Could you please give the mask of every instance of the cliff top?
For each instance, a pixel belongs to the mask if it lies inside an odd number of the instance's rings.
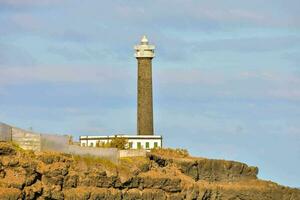
[[[220,199],[276,199],[280,200],[285,199],[293,200],[300,199],[300,190],[285,187],[269,181],[265,181],[257,179],[258,168],[249,166],[243,163],[233,161],[219,160],[192,157],[184,150],[161,149],[155,150],[144,157],[122,158],[118,164],[113,163],[109,161],[89,156],[79,156],[50,152],[41,152],[37,153],[30,151],[25,151],[10,143],[0,142],[0,198],[5,199],[124,199]]]

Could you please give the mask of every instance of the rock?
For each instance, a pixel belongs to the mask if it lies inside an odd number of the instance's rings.
[[[12,144],[5,142],[0,142],[0,155],[14,155],[16,154],[16,150],[15,149],[12,145]]]
[[[34,184],[28,187],[25,187],[24,189],[25,195],[25,199],[27,199],[31,200],[36,199],[40,196],[42,195],[43,187],[42,188],[42,183],[39,181]]]
[[[142,199],[145,200],[166,200],[166,194],[163,190],[157,189],[144,189],[142,192]]]
[[[167,199],[168,200],[184,200],[185,199],[183,194],[179,193],[172,193],[174,194],[170,194]]]
[[[190,161],[175,161],[175,163],[180,169],[183,173],[191,177],[196,181],[200,180],[215,181],[235,181],[245,179],[257,179],[258,167],[248,167],[246,164],[232,161],[201,159],[202,160]]]
[[[14,169],[5,169],[5,177],[2,179],[0,179],[0,185],[3,186],[12,188],[23,189],[24,185],[25,187],[26,171],[21,168],[16,168]]]
[[[122,194],[120,190],[115,189],[111,188],[109,189],[105,188],[89,187],[77,187],[79,188],[75,188],[64,190],[64,198],[67,200],[72,200],[76,199],[81,200],[88,200],[86,199],[93,200],[103,199],[108,200],[121,200],[122,198]]]
[[[19,166],[19,159],[15,156],[3,156],[2,159],[2,165],[6,167],[15,167]]]
[[[18,200],[22,198],[22,195],[21,190],[14,188],[1,188],[0,186],[0,195],[1,199],[6,200],[6,199],[9,200]]]
[[[43,169],[39,169],[39,173],[43,174],[42,179],[43,184],[46,184],[61,185],[59,186],[63,185],[64,178],[68,173],[68,168],[66,164],[64,163],[57,162],[50,165],[48,165],[41,167]]]
[[[5,178],[6,174],[6,173],[3,166],[0,166],[0,178],[3,178],[1,179]]]
[[[149,159],[155,161],[160,167],[164,167],[166,166],[171,162],[172,162],[171,160],[167,159],[164,158],[158,155],[154,154],[148,154]]]
[[[56,162],[65,162],[67,159],[65,157],[58,153],[50,152],[48,152],[38,156],[38,160],[39,160],[46,164],[52,164]]]
[[[10,144],[6,145],[7,149],[12,148],[15,154],[9,155],[10,150],[3,150],[3,144],[0,143],[0,148],[4,154],[0,154],[0,199],[35,199],[39,200],[52,199],[88,200],[92,199],[115,200],[127,199],[162,200],[179,200],[183,199],[190,200],[257,200],[300,200],[300,190],[281,186],[272,182],[257,179],[258,168],[248,166],[243,163],[232,161],[217,160],[186,157],[173,157],[169,155],[167,157],[162,154],[148,154],[148,158],[138,159],[137,160],[131,159],[125,162],[113,165],[105,160],[96,159],[91,162],[86,162],[79,157],[74,158],[69,155],[56,153],[42,152],[34,154],[14,148]]]
[[[80,187],[76,188],[66,189],[63,191],[65,200],[86,200],[90,199],[91,192],[89,190],[91,189],[88,187]]]
[[[142,184],[144,179],[140,177],[134,176],[136,177],[133,177],[123,183],[122,186],[125,188],[137,188]]]
[[[63,184],[64,188],[73,188],[77,187],[79,176],[73,172],[72,174],[68,174],[68,175],[64,177],[64,182],[63,180],[64,186]]]
[[[181,187],[180,186],[181,180],[177,178],[172,179],[168,178],[157,178],[147,177],[143,177],[143,185],[142,183],[143,188],[150,188],[157,189],[161,189],[167,192],[179,192],[181,191]]]
[[[142,200],[142,192],[140,190],[136,189],[130,189],[126,191],[123,194],[123,200]]]
[[[104,188],[94,188],[89,190],[91,190],[90,200],[98,200],[102,199],[109,200],[121,200],[122,198],[122,194],[120,190],[112,189],[113,188],[108,189]]]
[[[58,185],[44,185],[43,183],[43,191],[41,197],[47,199],[62,200],[64,199],[64,195],[61,189],[63,189]]]
[[[29,186],[35,183],[38,179],[38,175],[36,174],[29,174],[31,175],[27,175],[25,179],[25,185],[28,186]]]
[[[145,163],[140,166],[139,167],[140,172],[146,172],[150,170],[150,161],[149,163]]]

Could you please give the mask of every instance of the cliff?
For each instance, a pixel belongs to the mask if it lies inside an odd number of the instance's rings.
[[[272,200],[300,200],[300,190],[285,187],[269,181],[265,181],[257,179],[258,168],[249,166],[240,162],[190,157],[172,152],[165,152],[161,150],[149,153],[147,157],[127,158],[122,159],[116,164],[97,158],[86,156],[75,156],[68,154],[62,154],[50,152],[36,153],[29,151],[25,151],[9,143],[1,142],[0,147],[0,199],[73,199],[95,199],[128,200],[132,199],[161,200],[178,200],[183,199],[198,200]]]

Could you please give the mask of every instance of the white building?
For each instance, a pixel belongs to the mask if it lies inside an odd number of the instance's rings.
[[[133,149],[144,149],[149,150],[155,148],[161,148],[162,146],[162,136],[154,135],[115,135],[111,136],[80,136],[80,145],[84,147],[95,147],[99,144],[101,146],[107,143],[111,142],[112,138],[119,137],[127,139],[128,143],[128,148]]]

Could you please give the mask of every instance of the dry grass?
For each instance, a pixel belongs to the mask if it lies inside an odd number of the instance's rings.
[[[151,152],[152,153],[168,157],[179,158],[186,158],[190,157],[189,152],[185,149],[180,149],[164,148],[155,148],[157,149],[152,149]]]
[[[124,158],[120,158],[120,165],[126,167],[134,167],[132,166],[138,167],[144,164],[146,164],[150,161],[145,157],[122,157]]]
[[[118,168],[116,167],[118,166],[109,160],[100,158],[95,156],[87,155],[73,155],[73,158],[75,162],[79,163],[83,163],[88,166],[95,166],[99,165],[106,169],[111,170]]]

